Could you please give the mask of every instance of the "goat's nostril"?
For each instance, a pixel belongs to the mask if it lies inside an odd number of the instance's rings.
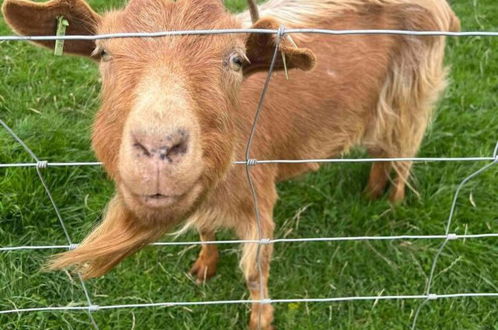
[[[135,142],[133,145],[133,147],[142,152],[144,156],[150,157],[151,155],[151,153],[149,152],[145,146],[138,142]]]
[[[185,140],[186,141],[182,141],[173,146],[169,151],[169,155],[173,156],[178,155],[185,154],[187,151],[187,141]]]

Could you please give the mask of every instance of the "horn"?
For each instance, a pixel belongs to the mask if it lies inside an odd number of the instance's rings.
[[[255,0],[248,0],[247,3],[248,1],[249,10],[252,22],[253,23],[254,23],[259,20],[259,15],[258,8],[256,4]]]

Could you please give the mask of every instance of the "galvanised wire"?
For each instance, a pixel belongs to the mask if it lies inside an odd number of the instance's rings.
[[[451,294],[410,295],[390,295],[337,297],[325,298],[307,298],[285,299],[246,300],[229,300],[207,301],[175,302],[146,303],[134,304],[107,305],[75,306],[59,306],[16,309],[0,311],[0,315],[3,314],[29,312],[64,311],[85,311],[89,310],[94,311],[115,309],[136,308],[164,307],[187,306],[199,306],[229,304],[253,304],[262,302],[266,304],[289,303],[325,303],[355,301],[369,301],[392,300],[404,300],[413,299],[418,300],[422,299],[426,300],[435,300],[439,299],[481,297],[494,298],[498,298],[498,293],[455,293]]]
[[[389,240],[393,241],[398,240],[434,240],[438,239],[449,240],[461,240],[483,238],[498,238],[498,233],[472,234],[460,234],[451,233],[447,235],[409,235],[387,236],[366,236],[344,237],[327,237],[305,238],[286,238],[268,239],[264,238],[259,240],[231,240],[209,241],[199,241],[157,242],[149,244],[151,246],[183,246],[231,244],[254,243],[265,244],[288,243],[321,243],[347,241],[382,241]],[[73,244],[71,245],[44,245],[0,247],[0,252],[7,252],[29,250],[69,249],[75,249],[79,244]]]
[[[59,210],[47,185],[42,174],[41,175],[41,170],[46,167],[46,161],[40,161],[33,151],[28,147],[2,119],[0,119],[0,123],[15,140],[20,143],[26,152],[40,165],[36,167],[36,172],[53,207],[63,230],[69,245],[73,245],[68,231]],[[89,305],[92,305],[91,299],[86,286],[80,274],[78,273],[78,277],[84,293],[86,299]],[[92,324],[94,328],[98,330],[99,328],[90,311],[88,311],[88,315]]]
[[[498,293],[482,293],[436,294],[430,293],[435,269],[441,253],[448,242],[455,239],[498,237],[495,233],[486,234],[464,235],[450,234],[449,232],[456,206],[456,201],[461,189],[466,183],[498,162],[497,152],[498,144],[492,157],[395,158],[333,159],[284,160],[258,160],[250,158],[250,149],[257,123],[278,51],[278,43],[285,34],[302,33],[337,35],[401,35],[424,36],[453,36],[458,37],[473,36],[494,37],[498,36],[498,32],[486,31],[454,32],[429,31],[385,30],[335,30],[313,29],[286,29],[282,27],[277,30],[255,29],[197,30],[181,31],[167,31],[151,33],[122,33],[86,36],[0,36],[0,41],[31,41],[54,40],[94,40],[116,38],[157,37],[192,35],[203,35],[245,33],[264,33],[277,35],[277,43],[267,79],[264,86],[253,123],[246,150],[246,161],[234,161],[234,165],[246,165],[246,172],[253,198],[258,231],[258,240],[243,240],[196,242],[159,242],[150,245],[158,246],[204,244],[258,243],[257,261],[260,280],[260,294],[263,298],[262,275],[260,253],[260,245],[287,242],[315,242],[365,240],[428,239],[444,239],[434,258],[424,295],[398,296],[369,296],[324,298],[288,299],[236,300],[192,302],[178,302],[100,306],[92,304],[86,288],[80,276],[80,280],[88,303],[86,307],[70,306],[17,309],[0,312],[2,314],[18,312],[66,310],[84,310],[88,312],[94,327],[98,328],[90,312],[105,309],[193,305],[227,304],[240,303],[246,304],[251,303],[310,302],[331,302],[361,300],[414,299],[424,299],[417,309],[412,326],[414,329],[421,309],[428,301],[441,298],[484,297],[498,297]],[[261,225],[257,200],[257,193],[254,187],[250,173],[249,166],[266,164],[335,163],[385,162],[386,161],[405,161],[426,162],[459,161],[493,161],[463,180],[456,190],[447,223],[445,235],[411,235],[389,236],[337,237],[325,238],[279,239],[263,238],[261,234]],[[101,162],[81,162],[51,163],[39,160],[36,156],[27,146],[1,119],[0,124],[20,143],[37,163],[0,164],[0,168],[21,167],[35,167],[38,175],[55,211],[70,245],[8,247],[0,248],[0,252],[10,251],[44,249],[74,248],[78,245],[72,243],[62,218],[48,187],[41,174],[40,170],[48,167],[65,166],[100,166]]]
[[[233,165],[253,165],[276,164],[293,164],[316,163],[361,163],[384,162],[403,162],[407,161],[418,162],[467,162],[492,161],[496,159],[496,157],[410,157],[399,158],[364,158],[352,159],[344,158],[322,159],[310,159],[288,160],[264,160],[250,159],[242,161],[234,161]],[[101,166],[102,162],[55,162],[42,161],[35,163],[14,163],[0,164],[0,168],[33,167],[64,167],[87,166]]]
[[[245,156],[246,159],[245,168],[247,178],[253,201],[253,206],[255,214],[257,229],[258,240],[263,240],[261,224],[261,218],[258,200],[258,197],[250,171],[252,164],[250,156],[252,144],[256,131],[258,120],[263,107],[264,101],[271,79],[279,49],[280,44],[284,35],[285,27],[281,26],[278,31],[277,37],[273,54],[267,76],[258,102],[249,137],[246,145]],[[259,281],[259,291],[261,300],[265,300],[263,281],[263,274],[261,262],[261,243],[257,244],[256,259]],[[261,329],[262,312],[262,308],[258,308],[258,329]]]
[[[278,35],[279,30],[271,29],[222,29],[204,30],[200,29],[198,30],[168,31],[152,32],[116,33],[109,34],[89,35],[40,36],[0,36],[0,41],[44,41],[67,40],[97,40],[123,38],[150,38],[194,35],[208,35],[241,34],[253,33],[264,34],[273,34]],[[335,30],[306,28],[300,29],[285,29],[284,34],[297,34],[302,33],[313,34],[336,35],[398,35],[421,36],[440,36],[463,37],[475,36],[488,37],[498,37],[498,32],[492,31],[477,31],[457,32],[435,31],[397,30],[373,29],[349,30]]]
[[[457,200],[459,196],[461,190],[466,183],[472,179],[483,173],[489,169],[493,166],[498,163],[498,159],[496,157],[498,150],[498,144],[497,142],[494,152],[495,161],[487,164],[473,173],[468,176],[460,183],[455,192],[445,230],[445,234],[448,235],[450,230],[453,219],[455,213]],[[449,241],[447,237],[443,242],[440,247],[437,251],[433,260],[428,279],[426,283],[425,294],[429,295],[432,287],[434,276],[435,270],[441,254]],[[419,305],[417,309],[413,320],[412,327],[413,330],[416,329],[417,320],[421,310],[430,299],[426,299],[423,303]]]

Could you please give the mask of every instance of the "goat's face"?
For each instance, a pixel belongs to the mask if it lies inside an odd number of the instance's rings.
[[[275,45],[275,36],[267,34],[208,35],[172,36],[157,38],[126,38],[91,41],[66,41],[65,51],[93,57],[99,61],[103,87],[102,104],[94,123],[93,146],[97,155],[116,184],[118,191],[129,210],[145,222],[174,223],[188,215],[206,195],[223,177],[234,158],[234,131],[233,114],[237,109],[238,92],[244,78],[251,73],[268,69]],[[4,6],[5,19],[21,34],[53,34],[46,31],[34,31],[26,23],[26,13],[37,13],[36,19],[53,26],[56,17],[62,15],[69,20],[68,34],[101,34],[125,32],[149,32],[183,30],[240,28],[241,22],[227,12],[220,0],[133,0],[122,10],[110,12],[102,16],[95,13],[81,0],[55,0],[44,5],[31,4],[29,9],[26,1],[8,0]],[[287,58],[287,67],[309,69],[314,65],[314,56],[309,50],[294,48],[284,41],[280,49]],[[271,19],[261,19],[255,27],[277,29],[279,24]],[[282,69],[281,55],[277,57],[276,69]],[[45,47],[52,43],[41,42]]]
[[[117,39],[97,41],[94,54],[99,57],[103,86],[103,102],[94,127],[93,144],[98,156],[116,181],[117,187],[127,206],[141,218],[151,218],[163,221],[174,221],[184,216],[223,175],[233,158],[233,131],[230,114],[236,107],[236,95],[242,80],[242,69],[245,59],[245,40],[239,35],[223,35],[219,36],[181,36],[139,39]],[[125,10],[104,16],[97,30],[99,34],[121,32],[188,30],[238,27],[237,23],[223,8],[220,2],[198,1],[195,6],[187,2],[148,1],[147,5],[135,0]]]

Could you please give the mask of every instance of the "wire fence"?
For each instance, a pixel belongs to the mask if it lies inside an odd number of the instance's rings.
[[[197,30],[179,31],[167,31],[152,33],[123,33],[88,36],[84,35],[58,36],[0,36],[0,41],[79,40],[92,40],[116,38],[160,37],[244,33],[264,33],[277,35],[276,44],[267,77],[264,84],[253,120],[251,131],[246,147],[244,160],[235,161],[234,165],[245,166],[247,179],[252,193],[259,239],[251,240],[198,241],[182,242],[157,242],[150,245],[158,246],[258,243],[257,264],[260,281],[261,300],[228,300],[180,302],[176,301],[155,303],[112,305],[100,305],[94,304],[82,279],[78,274],[79,281],[87,302],[87,306],[61,306],[22,308],[15,308],[8,310],[1,310],[0,314],[52,311],[85,311],[95,329],[99,328],[91,313],[102,310],[132,308],[190,306],[225,304],[249,304],[256,303],[265,304],[313,302],[319,303],[357,301],[402,300],[421,300],[413,318],[412,329],[416,328],[421,309],[431,300],[473,297],[498,297],[498,293],[467,293],[441,294],[433,292],[434,276],[440,257],[448,242],[454,240],[469,239],[498,238],[498,233],[467,234],[459,235],[451,231],[458,198],[462,188],[471,180],[488,170],[498,163],[498,142],[491,156],[485,157],[472,156],[468,157],[410,158],[373,158],[351,159],[312,159],[290,160],[259,160],[251,158],[252,142],[257,129],[258,120],[263,108],[266,93],[269,87],[272,74],[280,43],[284,37],[296,33],[306,33],[336,35],[394,35],[467,37],[465,36],[498,37],[498,32],[482,31],[458,32],[389,30],[335,30],[313,29],[287,29],[283,26],[277,30],[255,29]],[[269,239],[262,236],[257,194],[251,173],[251,168],[257,165],[276,164],[327,163],[394,162],[403,161],[426,162],[483,162],[484,165],[461,181],[454,194],[444,232],[440,234],[432,235],[366,236],[348,237],[284,238]],[[264,296],[260,251],[261,246],[268,244],[283,243],[349,241],[388,241],[392,240],[443,240],[434,255],[424,292],[418,295],[389,295],[291,299],[271,299]],[[33,152],[1,118],[0,124],[24,149],[34,161],[30,163],[20,163],[0,164],[0,168],[19,168],[34,167],[56,214],[67,241],[66,245],[21,246],[0,247],[0,252],[10,252],[28,250],[42,250],[75,249],[78,245],[73,242],[49,188],[44,179],[42,170],[52,167],[75,166],[100,166],[101,162],[49,162],[38,158]]]

